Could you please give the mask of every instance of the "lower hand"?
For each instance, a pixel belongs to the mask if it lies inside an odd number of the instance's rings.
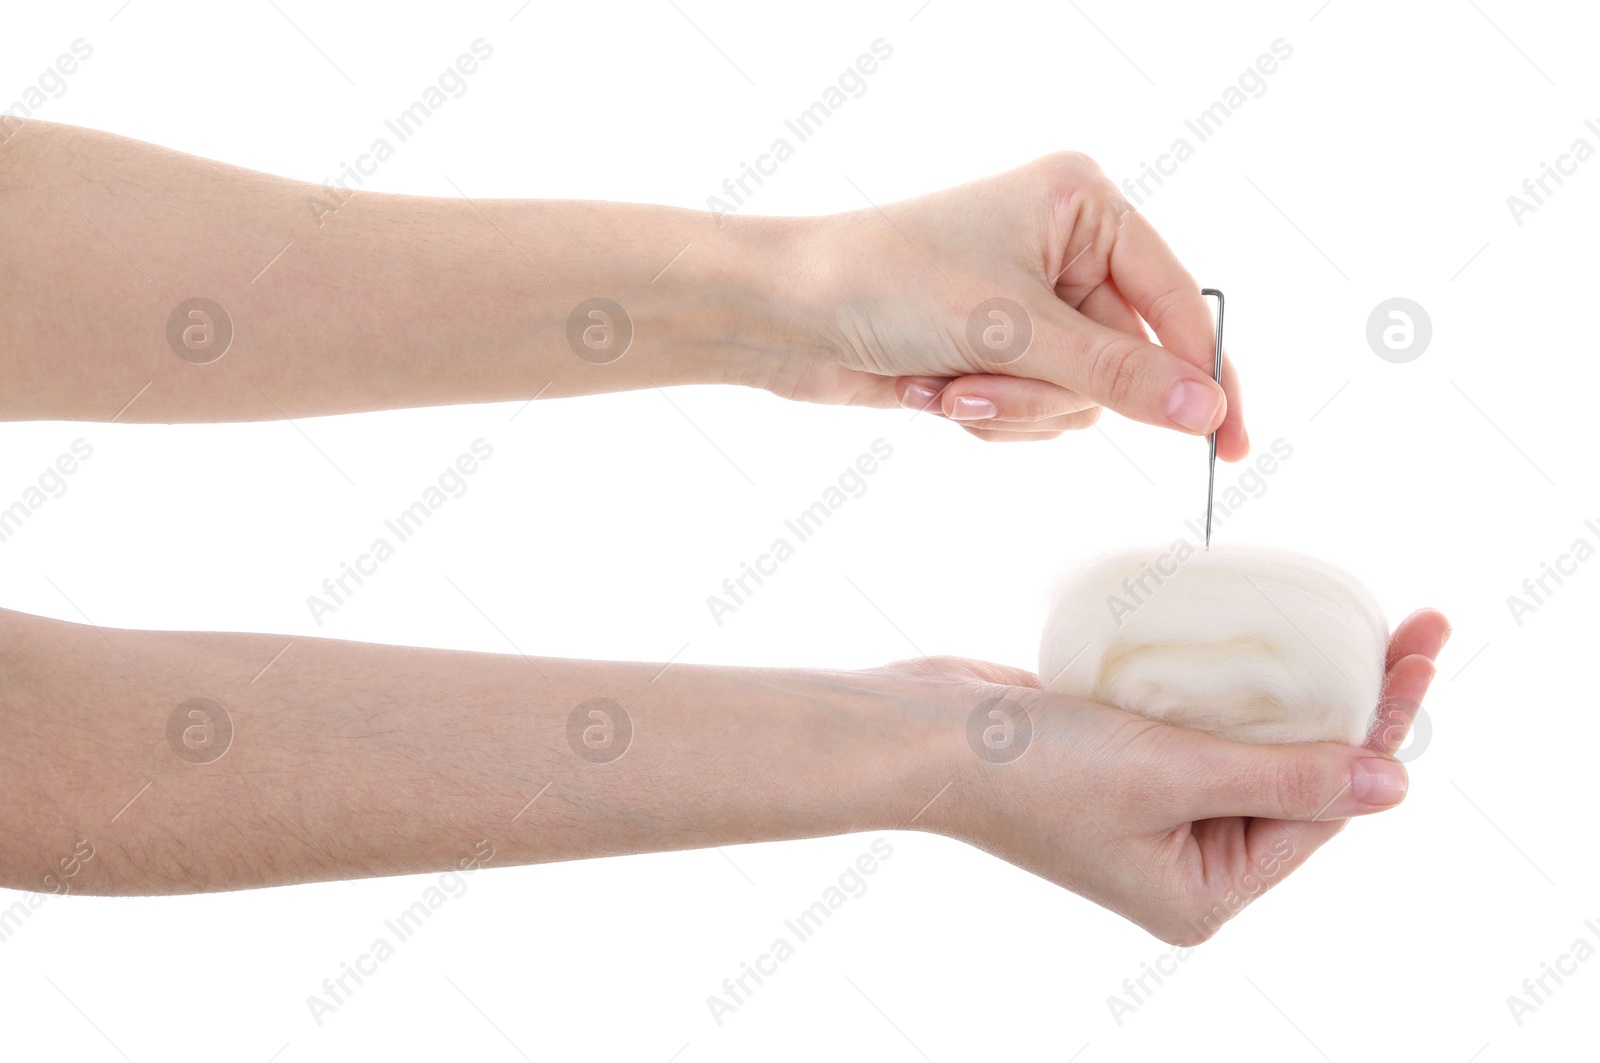
[[[993,697],[1025,706],[1032,731],[1022,755],[1002,764],[965,751],[966,775],[929,806],[917,825],[969,842],[1116,912],[1173,945],[1196,945],[1307,859],[1355,816],[1386,810],[1403,799],[1407,772],[1390,754],[1401,745],[1434,672],[1433,661],[1448,635],[1448,621],[1437,611],[1420,610],[1398,626],[1391,638],[1380,724],[1364,749],[1329,743],[1254,745],[1231,741],[1043,690],[1033,674],[994,664],[944,658],[902,662],[877,671],[942,681],[949,690],[951,715],[962,719]]]

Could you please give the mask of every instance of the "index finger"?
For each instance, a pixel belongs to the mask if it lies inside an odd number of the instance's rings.
[[[1201,295],[1201,287],[1147,220],[1117,196],[1113,200],[1125,210],[1109,260],[1109,268],[1116,287],[1153,330],[1164,348],[1210,375],[1214,371],[1215,325],[1207,297]],[[1219,429],[1219,455],[1228,461],[1240,459],[1248,449],[1239,400],[1239,383],[1229,362],[1221,380],[1227,404],[1224,420]]]
[[[1118,289],[1155,332],[1162,346],[1210,374],[1213,368],[1215,334],[1211,309],[1198,283],[1146,219],[1128,206],[1109,259],[1110,272]]]

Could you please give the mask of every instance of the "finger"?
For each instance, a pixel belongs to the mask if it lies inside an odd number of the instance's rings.
[[[1191,792],[1184,816],[1192,820],[1237,816],[1289,821],[1328,821],[1383,811],[1401,802],[1407,789],[1405,766],[1392,758],[1354,747],[1333,743],[1260,745],[1212,739],[1200,777],[1205,780]]]
[[[1436,667],[1430,658],[1421,654],[1415,654],[1403,658],[1395,664],[1387,676],[1377,717],[1365,747],[1376,752],[1392,755],[1403,746],[1421,706],[1421,702],[1436,672]]]
[[[1155,332],[1164,348],[1196,367],[1209,372],[1213,365],[1215,340],[1214,325],[1208,299],[1201,295],[1201,287],[1143,215],[1130,210],[1122,219],[1109,260],[1110,273],[1119,290]]]
[[[1435,660],[1450,635],[1451,629],[1448,621],[1444,615],[1435,609],[1425,608],[1414,612],[1398,625],[1391,636],[1387,656],[1386,668],[1392,668],[1396,662],[1405,657],[1418,653]]]
[[[1224,352],[1222,372],[1222,385],[1226,398],[1226,417],[1217,430],[1217,456],[1224,461],[1233,462],[1241,460],[1249,454],[1249,437],[1244,424],[1238,376],[1230,359]]]
[[[1420,647],[1419,651],[1391,660],[1378,719],[1365,748],[1378,753],[1392,754],[1403,745],[1435,672],[1428,648],[1436,653],[1449,631],[1442,615],[1427,608],[1412,615],[1398,627],[1393,644],[1402,648]],[[1287,822],[1268,819],[1251,820],[1246,832],[1246,849],[1253,861],[1283,858],[1285,852],[1295,857],[1291,869],[1339,832],[1348,820]]]
[[[943,389],[950,382],[950,378],[910,377],[901,377],[894,380],[894,391],[897,399],[903,407],[943,416],[939,403]]]
[[[1160,347],[1092,321],[1057,299],[1036,307],[1040,327],[1025,355],[1005,367],[1009,375],[1039,377],[1076,392],[1134,420],[1200,435],[1207,435],[1222,422],[1226,407],[1225,392],[1207,373]]]
[[[1098,404],[1077,393],[1048,382],[1019,377],[992,375],[971,375],[953,379],[940,393],[940,408],[947,417],[962,422],[984,422],[983,427],[996,428],[1008,426],[1027,425],[1037,430],[1066,426],[1046,423],[1058,418],[1098,409]]]
[[[1093,321],[1131,336],[1142,341],[1148,341],[1150,337],[1143,321],[1118,289],[1111,277],[1106,277],[1075,304],[1068,299],[1069,305],[1074,305],[1078,311]],[[1063,285],[1058,285],[1057,294],[1066,298]]]
[[[1248,433],[1244,425],[1238,375],[1232,362],[1224,351],[1221,383],[1227,403],[1225,420],[1217,429],[1217,455],[1224,461],[1233,462],[1241,460],[1249,454]],[[1149,339],[1143,321],[1108,277],[1103,283],[1092,290],[1078,306],[1078,310],[1092,320],[1142,340]]]
[[[962,425],[965,430],[980,439],[990,442],[1022,442],[1047,440],[1056,438],[1065,433],[1063,430],[1044,431],[1010,431],[977,427],[970,425]]]
[[[1244,830],[1244,848],[1252,865],[1260,867],[1277,863],[1277,875],[1279,879],[1299,866],[1315,852],[1342,831],[1350,823],[1349,819],[1288,822],[1269,819],[1255,819],[1248,822]]]

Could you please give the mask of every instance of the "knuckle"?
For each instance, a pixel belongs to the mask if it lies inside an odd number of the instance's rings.
[[[1115,408],[1125,408],[1138,392],[1141,375],[1139,361],[1137,357],[1138,345],[1129,338],[1113,335],[1097,340],[1090,354],[1091,374],[1107,404]]]
[[[1273,770],[1270,783],[1277,805],[1293,818],[1308,819],[1315,815],[1323,804],[1324,774],[1314,763],[1305,758],[1295,756],[1283,759]]]
[[[1054,173],[1064,177],[1080,178],[1091,175],[1098,176],[1104,174],[1098,163],[1091,157],[1081,152],[1073,150],[1067,150],[1050,153],[1041,160],[1044,166]]]

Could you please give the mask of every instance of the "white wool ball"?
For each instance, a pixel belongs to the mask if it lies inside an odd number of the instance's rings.
[[[1107,704],[1151,718],[1242,741],[1265,743],[1317,741],[1363,744],[1380,699],[1389,632],[1379,603],[1355,578],[1335,566],[1311,557],[1261,547],[1219,546],[1204,552],[1181,540],[1170,548],[1119,552],[1094,559],[1064,576],[1053,594],[1041,648],[1040,679],[1047,689]]]

